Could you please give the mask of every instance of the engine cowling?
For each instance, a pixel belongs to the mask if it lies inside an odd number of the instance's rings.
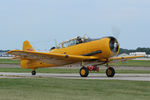
[[[112,50],[113,55],[111,56],[114,56],[118,54],[119,52],[119,44],[117,39],[113,37],[109,37],[110,39],[109,45],[111,52]]]

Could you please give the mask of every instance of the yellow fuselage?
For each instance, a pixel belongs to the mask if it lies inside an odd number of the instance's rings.
[[[111,38],[107,37],[106,38],[102,38],[100,39],[87,42],[74,45],[64,48],[60,48],[51,50],[50,53],[57,53],[61,54],[74,55],[81,55],[88,56],[88,54],[90,54],[96,51],[101,51],[101,53],[96,53],[90,56],[94,56],[99,58],[99,60],[102,59],[108,59],[108,58],[113,56],[117,54],[118,54],[119,50],[119,46],[118,49],[115,53],[110,49],[110,42]],[[33,61],[25,60],[21,60],[21,66],[24,68],[29,68],[33,69],[45,67],[52,67],[56,66],[56,65],[44,63],[42,63],[39,61]],[[118,44],[118,41],[117,42]]]

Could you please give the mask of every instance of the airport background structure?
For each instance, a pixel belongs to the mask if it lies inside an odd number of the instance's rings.
[[[9,51],[11,50],[0,50],[0,57],[11,57],[12,55],[5,54]]]

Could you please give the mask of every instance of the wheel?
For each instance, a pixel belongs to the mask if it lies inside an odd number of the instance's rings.
[[[36,75],[36,71],[32,71],[32,75]]]
[[[113,77],[115,75],[115,71],[113,67],[109,67],[106,71],[107,78],[108,77]]]
[[[87,77],[89,73],[89,71],[86,67],[82,67],[80,70],[80,76],[83,77]]]

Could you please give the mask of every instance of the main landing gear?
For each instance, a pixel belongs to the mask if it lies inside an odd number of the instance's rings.
[[[34,75],[36,75],[36,71],[34,70],[32,70],[31,74]]]
[[[90,66],[92,67],[88,66],[88,67],[83,66],[80,70],[80,72],[79,72],[81,77],[87,77],[89,75],[89,71],[95,71],[99,72],[99,67],[95,66]],[[107,77],[114,77],[115,73],[115,72],[114,68],[107,65],[106,73]]]
[[[113,67],[109,67],[106,69],[106,73],[107,77],[114,77],[115,73],[115,71]]]
[[[89,72],[88,68],[83,66],[80,70],[80,76],[83,77],[87,77],[89,73]]]

